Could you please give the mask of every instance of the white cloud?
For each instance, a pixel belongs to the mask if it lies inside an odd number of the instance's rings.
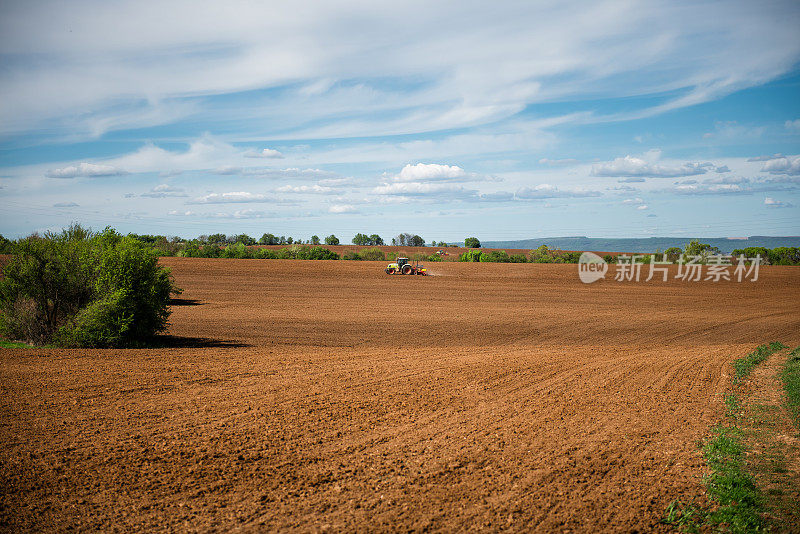
[[[761,170],[763,172],[767,172],[773,174],[800,175],[800,156],[793,157],[784,157],[767,161],[763,166]]]
[[[355,186],[360,185],[358,181],[352,178],[331,178],[327,179],[319,180],[318,184],[323,187],[340,188],[350,186]]]
[[[277,192],[292,193],[321,194],[330,194],[336,191],[332,188],[316,184],[311,186],[307,185],[295,186],[289,185],[281,186],[276,189]]]
[[[429,164],[419,163],[414,165],[408,164],[404,166],[400,173],[392,177],[393,181],[400,182],[444,181],[451,181],[466,178],[467,174],[461,167],[438,164]]]
[[[82,162],[76,165],[72,165],[47,171],[45,175],[51,178],[62,178],[69,179],[79,177],[95,177],[118,176],[127,174],[127,172],[110,165],[95,164]]]
[[[791,3],[764,9],[753,3],[646,4],[634,10],[625,2],[543,4],[536,2],[506,3],[499,9],[447,1],[376,5],[367,10],[356,0],[269,5],[238,0],[186,14],[186,3],[169,1],[160,6],[157,20],[138,2],[122,0],[102,10],[92,3],[23,2],[5,6],[0,22],[4,53],[17,59],[5,66],[0,124],[7,133],[48,126],[67,132],[81,131],[95,136],[107,131],[193,119],[250,120],[261,134],[292,132],[301,127],[355,135],[443,130],[465,125],[494,122],[511,116],[533,103],[594,97],[671,93],[678,95],[653,109],[653,113],[705,101],[776,78],[795,66],[800,48],[796,37],[797,15]],[[215,104],[215,96],[277,87],[282,89],[236,111],[225,98]],[[404,91],[395,88],[410,78],[421,82]],[[359,13],[357,24],[348,14]]]
[[[744,177],[728,176],[720,177],[710,178],[703,180],[703,183],[712,184],[744,184],[752,182],[749,178]],[[697,180],[688,180],[683,182],[683,184],[697,183]]]
[[[613,191],[624,192],[628,192],[639,191],[639,189],[635,187],[624,185],[620,186],[617,186],[605,188],[608,190]]]
[[[770,161],[769,160],[782,158],[785,156],[784,155],[780,153],[776,153],[776,154],[769,156],[771,155],[764,155],[756,157],[752,157],[746,160],[749,162]]]
[[[643,200],[644,199],[636,197],[638,198],[629,198],[622,201],[622,203],[627,204],[639,204],[643,202]]]
[[[743,188],[737,184],[712,184],[708,185],[702,184],[682,184],[675,187],[672,191],[679,194],[688,195],[706,195],[729,194],[734,194],[751,193],[748,189]]]
[[[227,165],[227,166],[220,167],[214,170],[213,174],[226,176],[233,175],[240,175],[244,170],[240,167]]]
[[[462,186],[452,184],[409,182],[399,182],[397,183],[385,184],[374,188],[373,193],[380,195],[422,196],[438,196],[454,198],[462,198],[474,196],[476,191],[466,189]]]
[[[278,217],[277,213],[248,209],[238,210],[232,212],[211,212],[201,213],[189,210],[172,210],[167,213],[171,216],[188,217],[207,219],[253,219],[274,218]]]
[[[514,196],[518,199],[526,200],[550,198],[576,198],[595,197],[602,196],[602,193],[598,191],[584,190],[580,189],[562,190],[550,184],[541,184],[532,188],[524,187],[517,190]]]
[[[358,212],[354,206],[350,205],[346,205],[336,204],[338,205],[333,205],[329,208],[329,212],[335,214],[349,214]]]
[[[635,209],[640,210],[646,210],[648,209],[648,205],[640,205]]]
[[[245,152],[244,157],[251,158],[281,159],[285,156],[277,150],[273,149],[265,148],[259,152],[255,151],[251,151]]]
[[[208,213],[201,215],[205,218],[220,219],[255,219],[274,218],[278,216],[276,213],[249,209],[242,210],[237,210],[231,213],[220,212],[212,213]]]
[[[213,193],[193,199],[187,203],[192,204],[209,204],[232,203],[255,203],[278,202],[277,198],[269,195],[250,193],[252,192],[229,192],[225,193]]]
[[[503,202],[514,201],[515,197],[514,193],[510,192],[502,191],[487,193],[483,193],[476,196],[474,200],[482,202]]]
[[[212,174],[221,175],[235,175],[239,176],[272,179],[316,179],[328,177],[337,177],[336,173],[319,169],[311,168],[302,169],[293,167],[283,169],[261,168],[245,168],[234,166],[223,166],[212,171]]]
[[[551,166],[567,166],[577,164],[579,160],[570,158],[564,159],[553,159],[543,158],[539,160],[539,164]]]
[[[609,162],[592,165],[591,175],[599,177],[652,177],[656,178],[692,176],[706,173],[709,168],[714,168],[712,163],[686,163],[679,165],[662,165],[657,163],[661,153],[657,151],[651,151],[646,158],[627,155]]]
[[[787,120],[784,124],[785,129],[796,132],[800,132],[800,119],[796,119],[794,120]]]
[[[168,184],[161,184],[148,191],[150,192],[143,193],[139,196],[145,197],[154,198],[179,197],[185,197],[189,196],[184,191],[184,189],[172,186]]]
[[[777,200],[771,197],[765,197],[764,204],[766,207],[773,208],[784,208],[793,207],[793,204]]]
[[[80,205],[74,202],[60,202],[58,203],[53,204],[53,207],[59,208],[78,207]]]

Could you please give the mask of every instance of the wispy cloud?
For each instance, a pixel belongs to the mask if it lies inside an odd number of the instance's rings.
[[[97,177],[118,176],[127,174],[127,172],[110,165],[96,164],[83,162],[76,165],[72,165],[65,167],[53,169],[46,172],[45,175],[51,178],[61,178],[68,179],[80,177]]]
[[[331,187],[323,186],[316,184],[311,186],[307,185],[294,186],[290,185],[281,186],[275,190],[280,193],[290,193],[313,194],[333,194],[337,192]]]
[[[142,197],[156,198],[179,197],[188,197],[183,188],[175,187],[168,184],[160,184],[149,191],[141,194]]]
[[[518,189],[515,194],[515,198],[527,200],[551,198],[575,198],[598,197],[603,195],[599,191],[576,189],[568,189],[562,190],[555,186],[550,184],[541,184],[532,188],[526,187]]]
[[[764,10],[751,3],[649,4],[633,10],[627,3],[614,0],[600,4],[570,1],[554,6],[535,3],[507,3],[497,10],[454,2],[393,4],[360,11],[358,2],[315,3],[297,16],[295,7],[231,0],[225,10],[210,9],[187,18],[182,3],[163,3],[156,22],[138,2],[122,0],[111,9],[98,11],[91,2],[27,3],[6,7],[0,25],[5,53],[17,59],[6,66],[1,124],[6,133],[46,126],[100,137],[104,132],[186,120],[247,121],[262,134],[290,133],[303,128],[309,137],[434,131],[494,122],[513,116],[530,104],[574,98],[673,93],[672,99],[635,113],[645,115],[700,103],[780,76],[797,62],[800,48],[796,38],[797,14],[791,3]],[[233,110],[225,96],[278,86],[282,91],[263,96],[256,93],[252,105]],[[347,13],[360,12],[357,32]],[[63,31],[63,20],[70,20],[71,33]]]
[[[241,192],[212,193],[193,199],[186,204],[212,204],[235,203],[276,203],[281,201],[277,197],[270,195],[247,192],[239,191]]]
[[[273,149],[265,148],[260,151],[248,151],[244,153],[244,157],[251,158],[280,159],[284,158],[284,155],[280,151]]]
[[[771,197],[765,197],[764,205],[769,208],[785,208],[794,207],[793,204],[775,199]]]
[[[280,215],[274,212],[270,212],[259,210],[246,209],[242,210],[237,210],[233,212],[205,212],[201,213],[188,210],[172,210],[167,213],[171,216],[186,217],[205,219],[229,219],[233,220],[246,219],[255,219],[276,218]]]

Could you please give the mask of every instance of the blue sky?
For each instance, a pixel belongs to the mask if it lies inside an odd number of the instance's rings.
[[[796,2],[406,2],[393,4],[319,1],[290,3],[216,2],[3,2],[0,11],[0,233],[12,237],[63,227],[75,220],[98,229],[110,224],[122,231],[191,237],[215,232],[284,235],[302,239],[334,233],[347,241],[357,232],[389,236],[412,231],[429,240],[458,241],[471,234],[489,240],[570,235],[598,237],[800,235],[800,5]]]

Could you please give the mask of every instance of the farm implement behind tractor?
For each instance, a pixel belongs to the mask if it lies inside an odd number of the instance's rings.
[[[397,258],[396,263],[390,263],[385,270],[386,273],[392,275],[396,274],[409,275],[427,275],[427,269],[426,269],[416,261],[413,264],[409,262],[408,258],[404,258]]]

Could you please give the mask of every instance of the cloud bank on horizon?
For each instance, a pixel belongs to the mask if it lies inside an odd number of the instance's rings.
[[[297,235],[415,232],[431,239],[457,240],[470,233],[494,240],[574,234],[594,236],[800,234],[800,76],[800,5],[791,1],[765,2],[498,2],[491,6],[446,2],[381,5],[317,1],[270,5],[248,2],[71,2],[4,3],[0,8],[0,163],[1,233],[12,236],[61,227],[74,220],[98,227],[110,224],[124,231],[191,236],[214,231]],[[195,210],[198,205],[214,205],[215,212]]]

